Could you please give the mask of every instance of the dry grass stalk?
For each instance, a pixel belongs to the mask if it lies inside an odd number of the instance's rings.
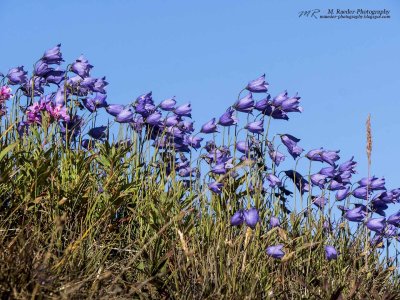
[[[366,123],[366,128],[367,140],[366,149],[368,160],[368,172],[369,174],[371,163],[372,146],[372,142],[371,123],[371,116],[369,113]]]

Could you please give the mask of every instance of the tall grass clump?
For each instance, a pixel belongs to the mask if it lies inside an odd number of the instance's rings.
[[[299,95],[289,96],[286,91],[272,98],[264,75],[248,83],[239,94],[237,101],[218,118],[212,118],[197,131],[193,127],[190,104],[178,105],[174,97],[156,104],[151,93],[144,94],[128,105],[108,103],[105,77],[92,77],[92,65],[82,56],[64,68],[60,45],[46,51],[34,65],[30,77],[22,66],[11,69],[0,77],[0,200],[0,291],[2,298],[25,299],[81,299],[85,298],[132,299],[399,299],[400,289],[397,265],[397,247],[400,212],[386,216],[387,207],[399,205],[400,189],[386,189],[384,178],[368,176],[354,181],[356,163],[353,158],[340,162],[339,152],[319,148],[304,152],[299,139],[288,133],[272,134],[270,123],[289,119],[289,114],[302,111]],[[280,163],[292,159],[292,169],[283,170]]]

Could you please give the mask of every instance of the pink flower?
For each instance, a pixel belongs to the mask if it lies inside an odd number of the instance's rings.
[[[27,123],[32,124],[32,123],[36,123],[40,124],[41,122],[41,111],[47,110],[46,109],[46,105],[44,101],[39,101],[41,102],[35,102],[30,106],[28,108],[26,112],[27,116]]]
[[[0,102],[7,100],[12,96],[11,92],[11,88],[7,86],[2,86],[0,89]]]
[[[56,106],[52,103],[50,103],[46,105],[46,109],[47,111],[50,115],[53,118],[57,121],[61,119],[67,122],[71,121],[70,120],[70,116],[68,115],[66,107],[65,107],[62,105],[56,105]]]

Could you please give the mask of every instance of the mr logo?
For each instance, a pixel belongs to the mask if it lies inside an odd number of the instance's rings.
[[[318,18],[317,14],[321,11],[318,9],[312,9],[314,10],[310,10],[300,11],[299,14],[299,18],[301,17],[305,17],[314,18],[318,19]]]

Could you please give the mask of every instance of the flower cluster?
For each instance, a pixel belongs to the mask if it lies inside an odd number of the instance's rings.
[[[174,173],[174,180],[181,180],[187,187],[196,179],[205,183],[205,193],[218,201],[229,203],[228,210],[231,226],[245,225],[254,231],[266,224],[262,219],[263,211],[275,205],[274,212],[268,211],[270,230],[281,230],[284,217],[291,212],[289,199],[299,191],[301,199],[307,198],[307,214],[315,208],[316,216],[327,218],[324,214],[327,209],[332,210],[336,202],[347,203],[337,206],[341,221],[355,222],[369,230],[375,236],[369,240],[372,246],[382,245],[383,239],[397,239],[400,225],[400,211],[385,218],[389,205],[400,202],[400,189],[387,190],[385,178],[373,177],[363,178],[354,184],[353,178],[357,165],[353,157],[340,163],[339,150],[314,149],[307,152],[302,148],[300,139],[289,133],[278,134],[271,138],[267,135],[271,119],[288,121],[291,114],[303,112],[298,94],[290,96],[286,90],[274,96],[269,93],[269,85],[263,75],[247,84],[233,103],[218,117],[213,117],[196,132],[192,118],[192,108],[190,103],[178,105],[174,96],[161,101],[155,101],[151,91],[137,97],[130,104],[108,103],[106,87],[108,83],[105,77],[92,77],[93,65],[82,55],[64,69],[61,65],[63,61],[60,44],[46,51],[35,64],[31,75],[21,66],[10,69],[6,75],[0,75],[0,116],[6,115],[6,101],[12,98],[23,111],[17,129],[20,135],[28,134],[33,126],[40,128],[49,124],[55,125],[64,141],[79,141],[82,148],[95,150],[96,143],[105,143],[109,138],[110,126],[96,124],[96,117],[102,110],[128,131],[136,136],[141,147],[146,143],[151,144],[157,167],[163,168],[167,176]],[[306,157],[310,163],[309,175],[294,169],[281,171],[277,169],[288,156],[297,162]],[[280,260],[285,254],[284,250],[285,244],[267,246],[266,254]],[[339,256],[337,251],[328,238],[324,253],[327,260],[334,260]],[[334,222],[324,220],[324,229],[333,240]],[[116,148],[124,145],[129,149],[132,145],[131,139],[126,139],[114,144]],[[227,142],[216,139],[217,134],[228,132]],[[200,151],[197,167],[193,166],[193,153]],[[261,200],[256,202],[251,197],[259,190]],[[311,164],[323,166],[318,172],[312,171]],[[94,125],[82,134],[89,119]],[[234,193],[238,203],[224,197]],[[241,127],[240,114],[244,114],[246,123]],[[19,103],[21,96],[27,99],[25,107]],[[208,169],[203,175],[199,167],[206,165]],[[228,134],[235,131],[233,143]],[[17,87],[13,96],[11,86]],[[204,141],[210,134],[212,139]]]
[[[9,99],[12,95],[11,92],[11,88],[8,86],[2,86],[0,89],[0,117],[6,114],[6,108],[5,101]]]

